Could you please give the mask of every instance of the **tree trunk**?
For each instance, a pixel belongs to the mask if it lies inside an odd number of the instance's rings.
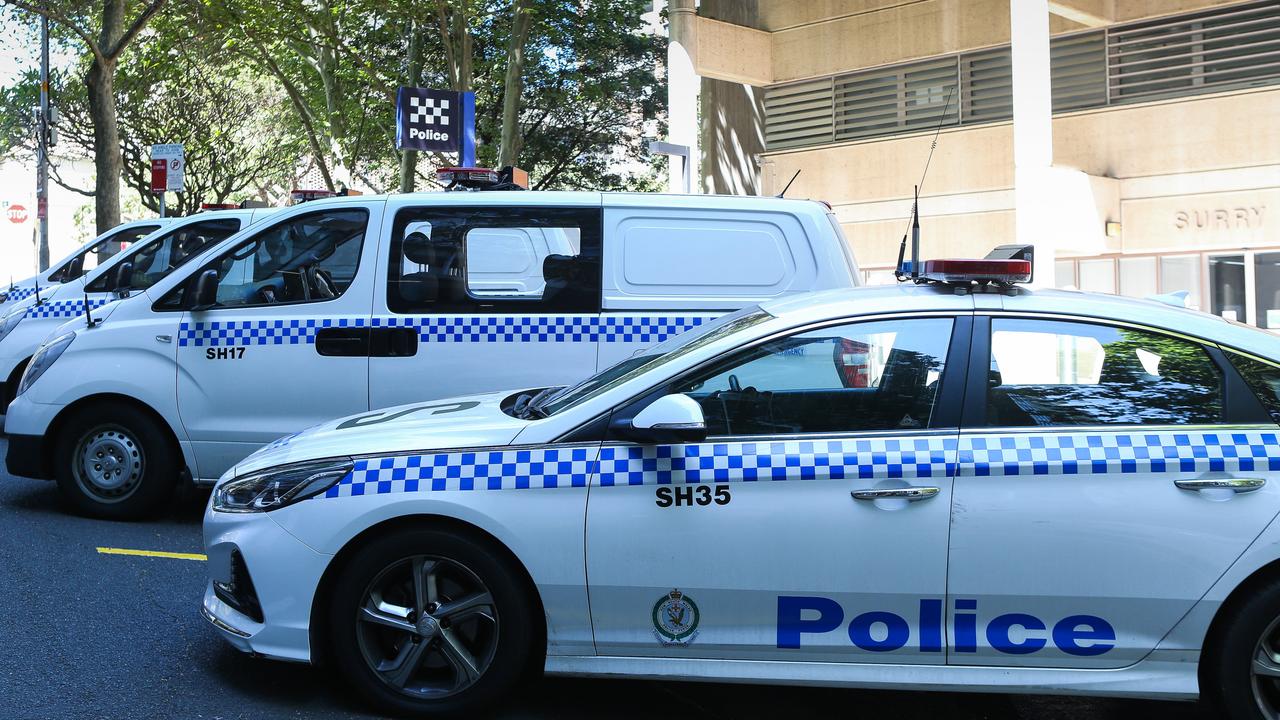
[[[409,86],[417,87],[421,82],[422,60],[422,30],[412,21],[409,28],[410,36],[407,82]],[[402,151],[399,184],[401,194],[412,192],[415,188],[417,158],[418,152],[409,148]]]
[[[114,81],[115,65],[114,61],[105,64],[95,58],[86,77],[90,117],[93,123],[95,179],[95,204],[97,233],[101,234],[120,224],[120,184],[123,170],[114,93]]]
[[[498,166],[503,167],[516,165],[522,139],[519,126],[520,101],[523,88],[523,71],[525,63],[525,47],[530,30],[531,16],[528,0],[512,0],[512,28],[507,56],[508,62],[506,67],[500,147]]]

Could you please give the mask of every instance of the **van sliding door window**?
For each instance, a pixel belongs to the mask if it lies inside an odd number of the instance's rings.
[[[222,218],[186,224],[170,231],[159,240],[154,240],[122,262],[132,263],[132,272],[128,286],[134,290],[146,290],[166,276],[206,249],[238,232],[241,227],[241,221],[234,218]],[[108,290],[107,284],[115,271],[101,275],[85,289],[90,292],[104,292]]]
[[[542,313],[594,313],[600,310],[601,266],[601,215],[599,209],[482,207],[448,208],[425,207],[404,209],[397,214],[393,228],[387,299],[389,310],[398,313],[460,313],[483,312]]]

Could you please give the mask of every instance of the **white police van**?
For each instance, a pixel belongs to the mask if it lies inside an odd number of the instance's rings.
[[[34,292],[7,309],[0,317],[0,415],[16,393],[24,371],[40,344],[70,319],[84,316],[87,304],[90,313],[108,302],[137,290],[144,290],[208,247],[229,237],[253,222],[275,211],[271,209],[205,211],[191,216],[143,225],[126,236],[115,235],[112,240],[129,240],[131,246],[106,260],[92,272],[78,274],[79,261],[73,259],[61,276],[61,284],[42,288],[38,295]],[[153,231],[139,238],[135,233],[151,226]]]
[[[957,294],[953,286],[865,287],[773,301],[720,318],[569,387],[465,396],[359,414],[280,439],[231,469],[216,486],[203,526],[211,576],[202,612],[240,650],[293,661],[327,662],[382,710],[397,713],[470,712],[502,697],[525,671],[543,667],[548,674],[968,691],[1088,694],[1177,699],[1211,696],[1236,720],[1276,717],[1280,701],[1280,338],[1212,316],[1151,302],[1064,291]]]
[[[819,202],[764,198],[573,192],[440,192],[318,200],[289,209],[227,241],[144,291],[94,312],[95,325],[68,323],[32,359],[6,417],[7,467],[13,474],[54,479],[79,511],[109,517],[137,517],[163,501],[184,471],[205,485],[264,444],[327,418],[413,401],[493,389],[495,384],[544,385],[572,382],[652,344],[741,306],[789,294],[858,284],[858,268],[828,208]]]
[[[0,290],[0,314],[4,313],[10,305],[39,293],[47,292],[51,286],[79,278],[95,268],[116,252],[121,244],[131,244],[173,220],[170,218],[153,218],[123,223],[97,236],[35,276],[15,282],[12,277],[0,278],[0,282],[6,283]]]

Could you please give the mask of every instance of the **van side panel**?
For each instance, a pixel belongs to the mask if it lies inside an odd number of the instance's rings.
[[[814,232],[794,214],[775,211],[719,208],[611,207],[605,210],[603,301],[605,310],[728,310],[788,294],[816,289],[819,276],[818,257],[814,250]]]

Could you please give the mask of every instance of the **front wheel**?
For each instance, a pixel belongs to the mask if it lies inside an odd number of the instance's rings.
[[[67,420],[55,446],[55,475],[61,495],[79,513],[93,517],[122,520],[133,520],[147,517],[159,509],[172,495],[178,483],[180,463],[164,428],[146,413],[126,405],[96,405],[79,411]]]
[[[490,542],[441,530],[415,529],[386,534],[361,548],[345,566],[334,585],[330,621],[334,659],[342,674],[370,701],[388,713],[433,716],[477,713],[506,695],[521,678],[533,649],[535,613],[515,570]]]
[[[1280,720],[1280,580],[1276,580],[1251,593],[1243,603],[1232,609],[1229,623],[1214,646],[1214,651],[1201,658],[1210,664],[1205,675],[1210,684],[1208,691],[1232,720]]]

